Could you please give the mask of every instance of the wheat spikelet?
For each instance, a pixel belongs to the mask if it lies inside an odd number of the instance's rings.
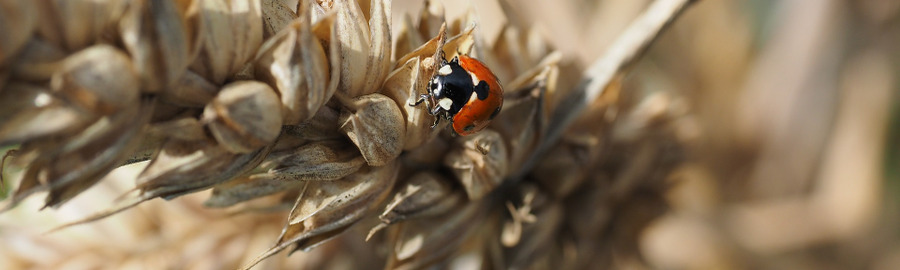
[[[132,0],[21,1],[0,0],[2,24],[0,50],[0,103],[0,115],[0,146],[16,146],[10,167],[23,169],[5,206],[10,209],[38,192],[47,192],[44,207],[60,207],[100,181],[133,180],[133,185],[97,194],[112,207],[70,225],[97,220],[115,214],[126,215],[119,243],[105,243],[92,234],[83,251],[69,245],[44,249],[25,245],[4,253],[7,268],[50,267],[250,268],[321,267],[415,269],[467,262],[490,268],[600,268],[613,266],[619,258],[637,259],[637,233],[664,210],[668,175],[683,162],[682,146],[687,139],[675,124],[688,113],[675,97],[662,93],[645,94],[623,91],[620,73],[688,1],[666,1],[650,11],[671,11],[622,58],[600,89],[586,90],[596,97],[570,109],[566,98],[584,91],[561,76],[589,72],[554,49],[534,28],[514,19],[503,27],[496,41],[484,40],[473,9],[447,22],[439,2],[428,0],[416,23],[407,18],[397,36],[392,36],[391,1]],[[432,129],[433,118],[423,106],[410,106],[435,74],[440,57],[451,58],[459,54],[474,55],[496,71],[506,90],[504,108],[488,129],[468,137],[452,137],[445,124]],[[571,125],[555,126],[557,112],[572,110]],[[207,208],[232,207],[230,217],[221,210],[197,209],[199,191]],[[0,237],[16,242],[31,243],[4,229]],[[294,260],[284,257],[285,250],[309,253]],[[157,205],[149,209],[124,211],[139,204]],[[134,211],[146,211],[151,218],[134,217]],[[29,255],[52,257],[40,264]],[[177,234],[153,242],[151,235]],[[266,234],[270,249],[259,248]],[[5,215],[24,215],[20,207]]]

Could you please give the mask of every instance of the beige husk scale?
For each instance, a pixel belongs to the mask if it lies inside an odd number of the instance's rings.
[[[283,257],[262,260],[285,249],[314,253],[303,264],[317,269],[326,267],[413,269],[446,264],[470,255],[483,267],[576,269],[609,266],[614,257],[633,256],[636,233],[665,208],[662,196],[669,173],[681,163],[681,141],[673,124],[687,112],[670,101],[671,97],[620,92],[619,76],[581,112],[569,129],[531,166],[526,166],[547,136],[552,115],[576,87],[571,78],[585,69],[565,60],[534,30],[513,20],[503,28],[496,43],[483,40],[471,9],[462,17],[446,22],[439,3],[429,1],[418,19],[406,18],[400,26],[391,26],[391,0],[299,1],[295,7],[276,0],[0,0],[0,146],[15,146],[4,167],[23,168],[13,193],[3,202],[8,210],[35,193],[47,192],[45,207],[57,208],[95,184],[119,166],[140,167],[133,186],[104,211],[84,221],[92,221],[157,198],[171,199],[211,188],[205,207],[233,207],[231,219],[245,227],[224,224],[194,208],[194,214],[158,214],[157,226],[168,226],[165,219],[201,219],[213,231],[192,234],[205,245],[220,246],[219,256],[231,256],[216,263],[194,264],[165,258],[184,250],[183,256],[215,256],[188,252],[184,246],[160,247],[158,268],[254,266],[277,268]],[[488,129],[468,137],[452,137],[444,125],[431,129],[433,118],[423,106],[408,106],[426,88],[442,53],[448,59],[459,53],[472,55],[486,63],[498,76],[506,89],[504,109]],[[269,251],[248,238],[252,233],[269,233]],[[186,207],[178,199],[161,208]],[[104,263],[130,265],[112,258]],[[400,27],[399,36],[391,36],[392,27]]]

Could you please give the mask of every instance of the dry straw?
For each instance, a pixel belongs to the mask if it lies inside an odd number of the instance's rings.
[[[216,0],[40,0],[0,0],[0,145],[17,147],[8,165],[24,169],[14,193],[5,201],[8,210],[37,192],[47,192],[46,207],[59,207],[121,165],[144,161],[148,165],[137,175],[135,185],[107,210],[70,225],[101,219],[154,198],[170,199],[212,188],[206,207],[225,207],[261,201],[244,212],[291,207],[281,234],[270,249],[244,266],[248,268],[285,249],[310,251],[332,239],[348,235],[369,241],[377,260],[389,268],[412,269],[449,263],[466,254],[478,254],[483,265],[503,268],[558,266],[564,269],[609,266],[613,258],[608,246],[630,246],[637,231],[664,208],[660,198],[669,171],[681,162],[681,144],[671,124],[684,114],[664,96],[647,97],[620,91],[619,78],[657,36],[692,0],[658,0],[646,10],[599,61],[583,72],[582,83],[573,88],[559,81],[561,70],[580,70],[528,27],[514,21],[503,28],[496,43],[481,39],[473,11],[447,22],[438,1],[429,1],[417,21],[407,17],[398,36],[391,36],[391,0],[288,1]],[[409,105],[425,88],[442,56],[450,58],[458,54],[474,55],[496,71],[506,88],[504,109],[488,129],[468,137],[451,136],[444,125],[431,129],[433,119],[423,107]],[[352,254],[353,248],[330,249],[326,252]],[[635,253],[633,249],[616,250],[616,254]]]

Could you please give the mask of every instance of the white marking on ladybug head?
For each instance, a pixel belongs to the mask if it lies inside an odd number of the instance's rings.
[[[439,81],[437,77],[435,77],[432,81],[432,85],[435,87],[431,89],[431,93],[430,94],[434,96],[437,95],[442,92],[443,84],[439,83]]]
[[[446,76],[452,73],[452,69],[451,69],[450,65],[444,65],[438,70],[438,74],[442,76]]]
[[[443,98],[439,100],[438,103],[441,108],[445,110],[450,110],[451,106],[452,106],[453,102],[451,99],[447,98]]]

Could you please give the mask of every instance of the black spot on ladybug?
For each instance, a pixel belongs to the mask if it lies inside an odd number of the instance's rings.
[[[499,113],[501,109],[500,107],[497,107],[492,113],[489,118],[489,120],[491,120],[495,118]]]
[[[484,100],[488,98],[489,94],[489,90],[490,90],[488,85],[485,81],[481,80],[474,88],[475,93],[476,93],[479,100]]]
[[[475,127],[474,125],[470,124],[471,125],[466,125],[468,126],[464,127],[464,131],[472,131]]]

